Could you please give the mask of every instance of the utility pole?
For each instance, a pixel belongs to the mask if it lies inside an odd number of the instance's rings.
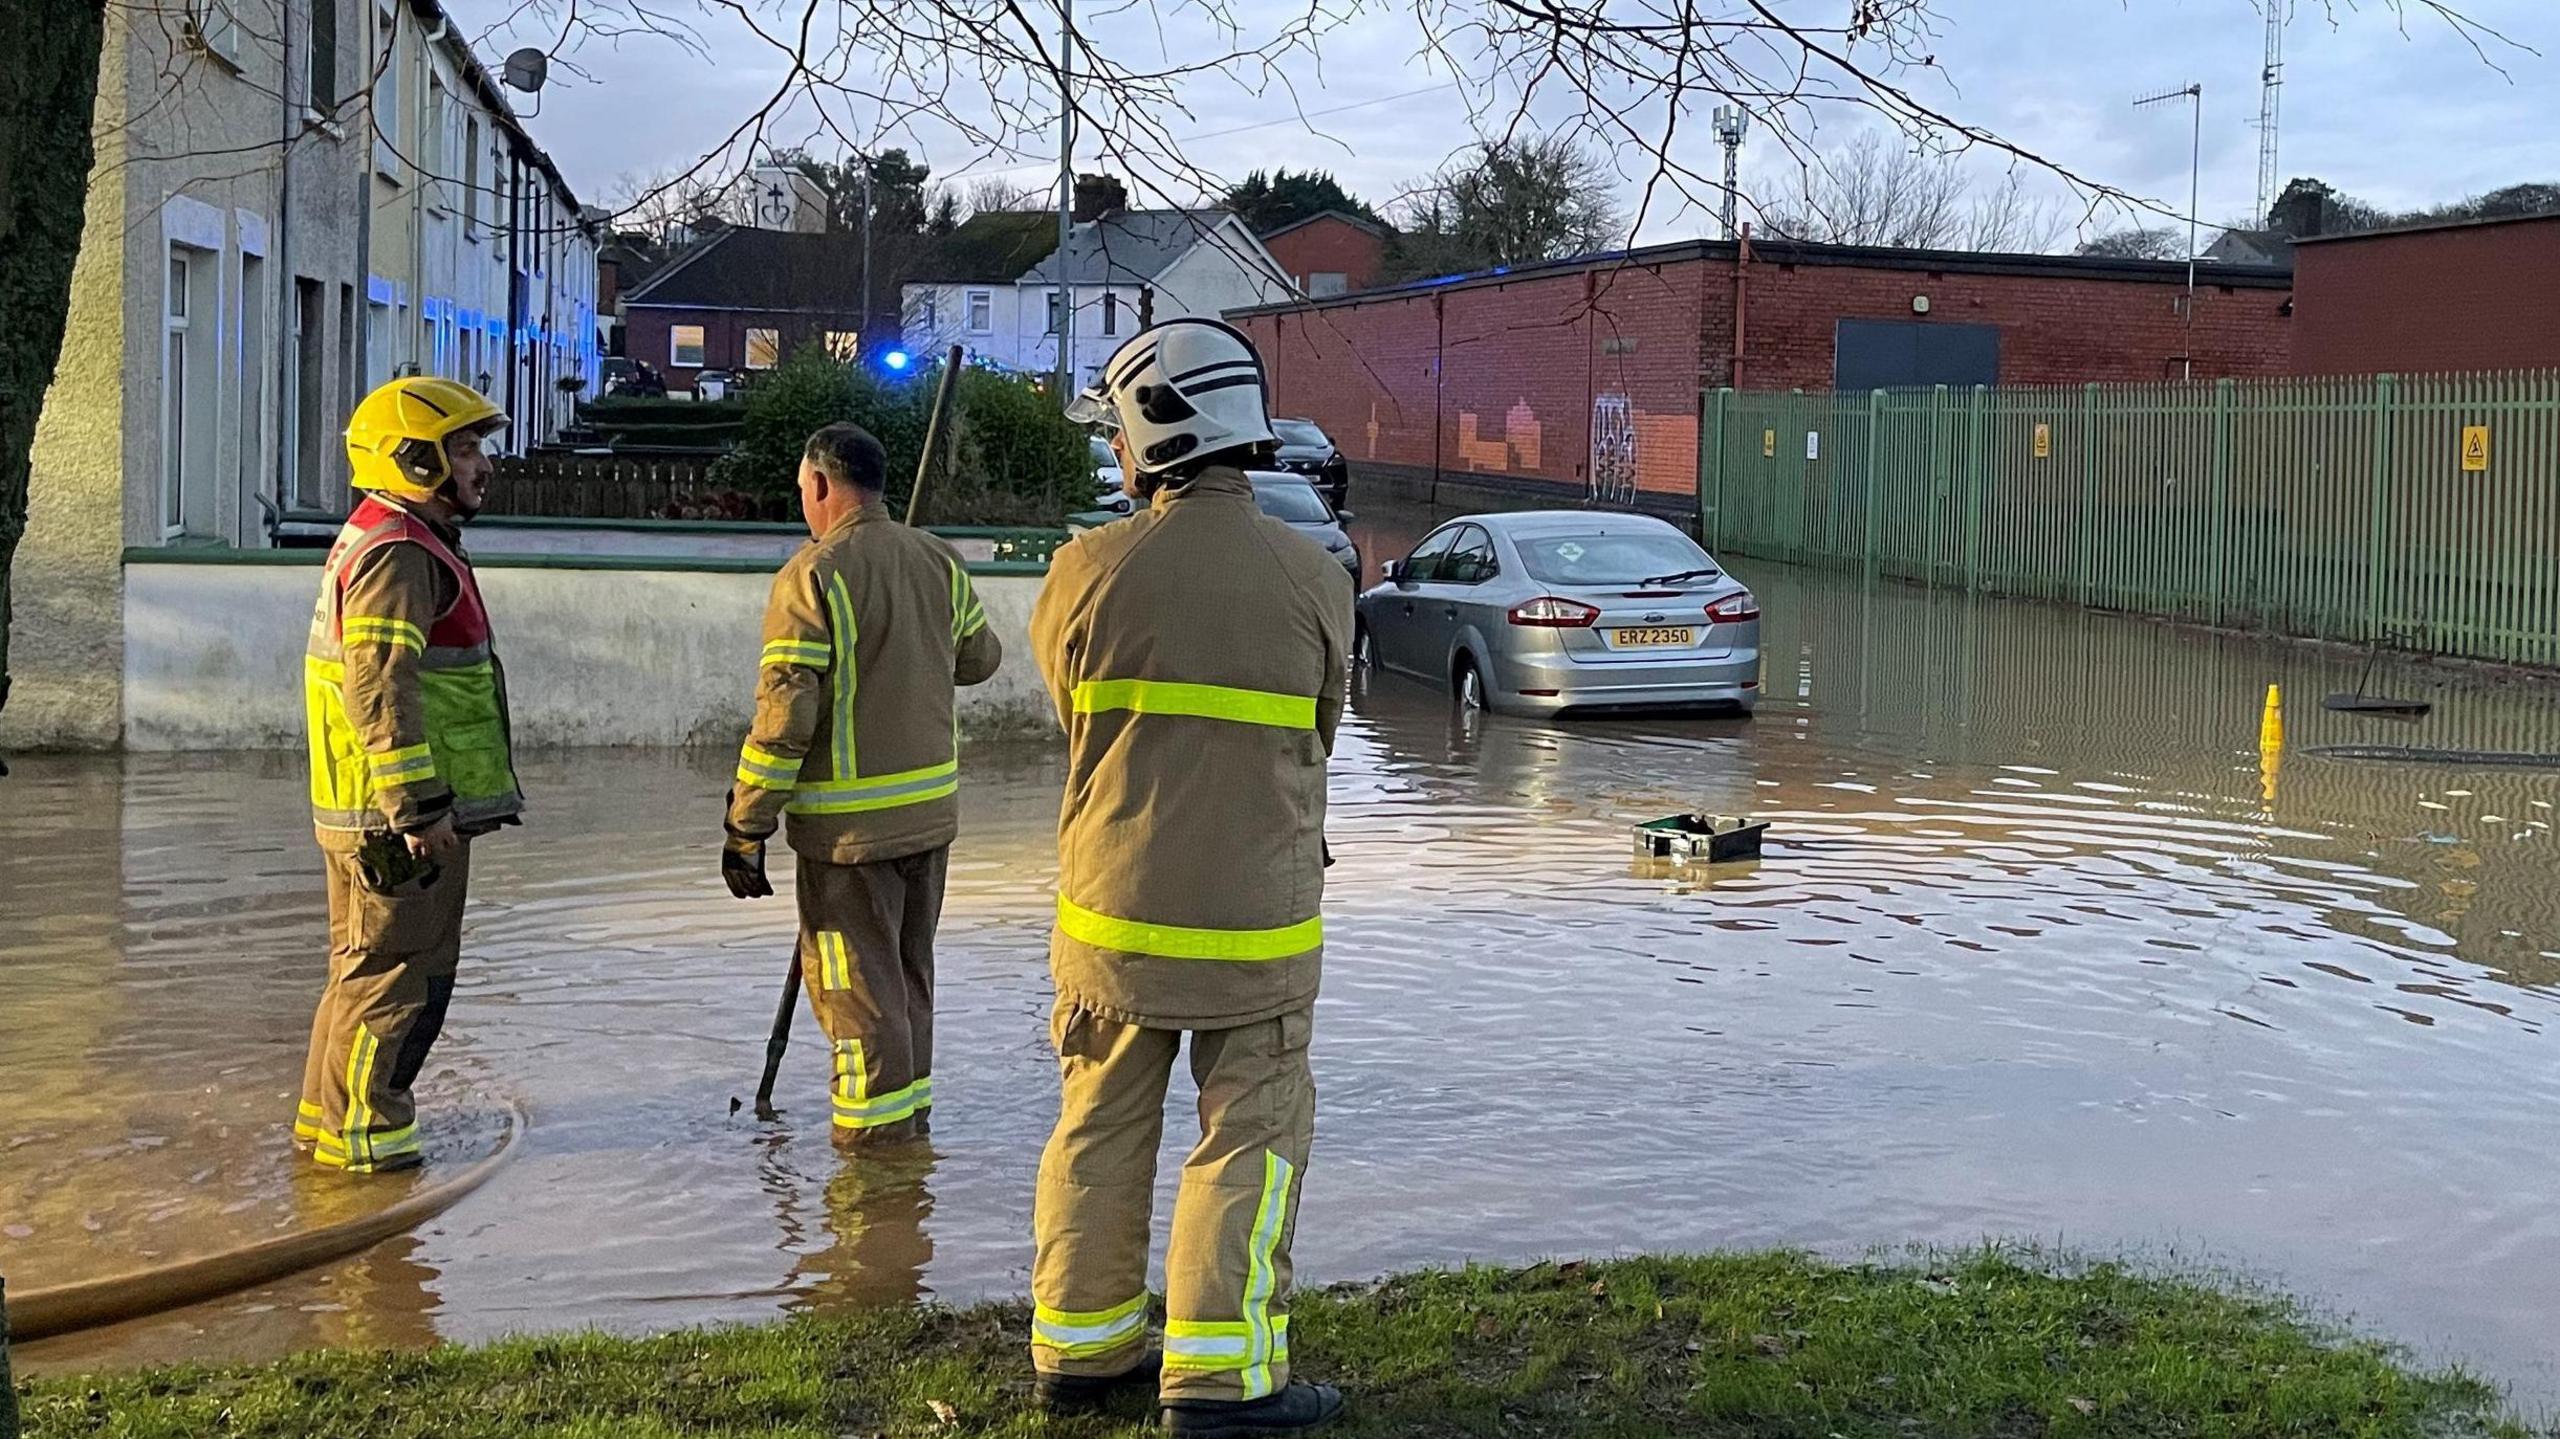
[[[878,349],[871,342],[871,331],[874,319],[872,295],[873,160],[867,153],[857,156],[862,166],[861,325],[856,337],[857,359],[861,351]]]
[[[1072,356],[1074,304],[1068,269],[1068,250],[1072,232],[1075,183],[1073,144],[1072,62],[1074,41],[1071,0],[1061,0],[1061,34],[1059,73],[1061,111],[1058,243],[1051,267],[1057,284],[1057,398],[1062,407],[1073,403],[1077,393]]]
[[[2200,199],[2200,153],[2202,84],[2192,83],[2182,88],[2145,97],[2135,102],[2135,109],[2145,108],[2183,98],[2190,101],[2192,116],[2191,157],[2191,181],[2184,323],[2188,331],[2187,354],[2183,362],[2183,379],[2193,379],[2193,330],[2195,315]]]
[[[2261,114],[2259,118],[2260,146],[2256,224],[2266,225],[2280,186],[2279,153],[2279,103],[2282,80],[2284,30],[2290,0],[2260,0],[2265,5],[2267,26],[2262,79]]]
[[[1739,106],[1730,104],[1717,107],[1713,115],[1714,130],[1724,151],[1724,191],[1721,209],[1722,238],[1731,242],[1737,238],[1738,152],[1749,127],[1749,113]]]

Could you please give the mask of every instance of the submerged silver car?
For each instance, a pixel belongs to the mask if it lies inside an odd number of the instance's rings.
[[[1759,607],[1751,592],[1686,535],[1661,519],[1568,510],[1461,517],[1432,531],[1406,558],[1385,565],[1385,582],[1358,597],[1355,655],[1360,661],[1447,687],[1461,705],[1529,715],[1650,707],[1721,707],[1748,713],[1756,704],[1760,682]]]

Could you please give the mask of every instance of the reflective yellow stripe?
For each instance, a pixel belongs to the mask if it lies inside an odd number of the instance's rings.
[[[1076,686],[1072,701],[1077,714],[1121,710],[1142,714],[1190,716],[1277,727],[1310,730],[1315,728],[1317,698],[1213,685],[1132,679],[1087,681]]]
[[[849,955],[841,932],[817,931],[812,938],[820,961],[820,988],[828,990],[843,990],[851,988]],[[846,1042],[859,1046],[859,1040]]]
[[[1238,1321],[1167,1321],[1162,1361],[1167,1369],[1213,1372],[1246,1370],[1249,1391],[1258,1381],[1262,1387],[1252,1398],[1270,1392],[1270,1365],[1288,1361],[1288,1316],[1279,1314],[1270,1320],[1268,1346],[1257,1344],[1252,1324]]]
[[[796,786],[788,811],[798,814],[840,814],[899,807],[951,796],[958,787],[956,758],[937,765],[887,775],[841,780],[807,781]]]
[[[343,642],[374,642],[403,647],[422,653],[426,647],[425,632],[414,623],[389,617],[347,616],[342,621],[341,629]]]
[[[1033,1343],[1069,1358],[1092,1358],[1120,1349],[1144,1334],[1149,1296],[1143,1292],[1128,1301],[1103,1311],[1062,1311],[1035,1304]]]
[[[350,1046],[346,1077],[347,1094],[341,1144],[351,1159],[361,1161],[369,1159],[366,1142],[369,1135],[371,1112],[368,1098],[372,1064],[379,1045],[368,1028],[360,1022]]]
[[[408,783],[435,777],[436,767],[430,745],[424,743],[384,752],[367,754],[368,771],[376,781]]]
[[[740,763],[735,776],[738,782],[751,787],[777,791],[787,791],[794,787],[802,763],[801,759],[777,755],[749,743],[742,747]]]
[[[927,1076],[886,1095],[868,1099],[854,1099],[839,1095],[834,1098],[833,1124],[839,1128],[864,1129],[883,1126],[906,1119],[932,1103],[931,1080]]]
[[[832,654],[828,644],[819,640],[780,639],[766,642],[762,651],[761,666],[796,665],[818,670],[825,670],[831,667]]]
[[[1292,957],[1317,949],[1323,940],[1321,916],[1278,928],[1253,930],[1180,927],[1109,917],[1081,907],[1061,893],[1058,899],[1057,929],[1069,938],[1100,948],[1164,958],[1233,961],[1266,961]]]
[[[1248,1247],[1248,1276],[1242,1303],[1244,1318],[1253,1331],[1253,1362],[1243,1371],[1244,1398],[1261,1398],[1274,1389],[1274,1360],[1285,1363],[1285,1351],[1278,1337],[1283,1331],[1283,1322],[1276,1322],[1270,1310],[1276,1291],[1276,1251],[1287,1210],[1295,1167],[1275,1152],[1266,1150],[1266,1176]]]
[[[834,658],[834,707],[832,743],[833,774],[841,778],[856,775],[855,700],[857,689],[855,650],[858,634],[853,609],[841,576],[829,576],[825,598],[830,615]]]
[[[835,1051],[837,1084],[830,1097],[840,1104],[848,1102],[859,1104],[867,1100],[867,1071],[863,1062],[862,1043],[858,1038],[836,1042]]]

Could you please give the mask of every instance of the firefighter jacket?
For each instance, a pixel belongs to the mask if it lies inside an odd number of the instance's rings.
[[[1149,511],[1084,534],[1057,551],[1031,621],[1033,651],[1068,737],[1068,774],[1059,827],[1060,876],[1051,965],[1061,999],[1136,1025],[1207,1029],[1248,1024],[1313,1002],[1320,978],[1326,764],[1344,702],[1352,597],[1339,564],[1317,546],[1259,511],[1248,479],[1234,468],[1212,467],[1186,485],[1160,492]]]
[[[898,858],[950,844],[957,834],[958,762],[954,686],[980,684],[998,670],[1002,652],[957,552],[939,538],[893,520],[883,502],[868,504],[793,555],[775,577],[764,621],[756,710],[731,793],[727,825],[736,833],[761,839],[786,819],[788,844],[806,859],[856,865]]]
[[[456,531],[433,524],[395,502],[370,495],[355,509],[329,551],[306,651],[304,696],[314,823],[325,848],[352,852],[370,834],[417,831],[449,813],[466,835],[514,822],[524,803],[511,758],[510,723],[502,668],[492,649],[489,617]]]

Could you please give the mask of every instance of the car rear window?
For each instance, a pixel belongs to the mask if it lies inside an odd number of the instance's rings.
[[[1286,523],[1297,524],[1317,524],[1332,523],[1334,515],[1312,487],[1304,483],[1256,483],[1255,489],[1256,500],[1263,513]]]
[[[1283,444],[1316,447],[1328,446],[1330,441],[1317,425],[1307,421],[1282,419],[1273,421],[1274,432]]]
[[[1098,436],[1089,437],[1089,450],[1095,467],[1118,467],[1118,459],[1110,442]]]
[[[1615,534],[1557,534],[1514,537],[1529,575],[1546,584],[1556,586],[1614,585],[1715,567],[1715,563],[1704,551],[1683,536],[1671,533],[1623,533]]]

